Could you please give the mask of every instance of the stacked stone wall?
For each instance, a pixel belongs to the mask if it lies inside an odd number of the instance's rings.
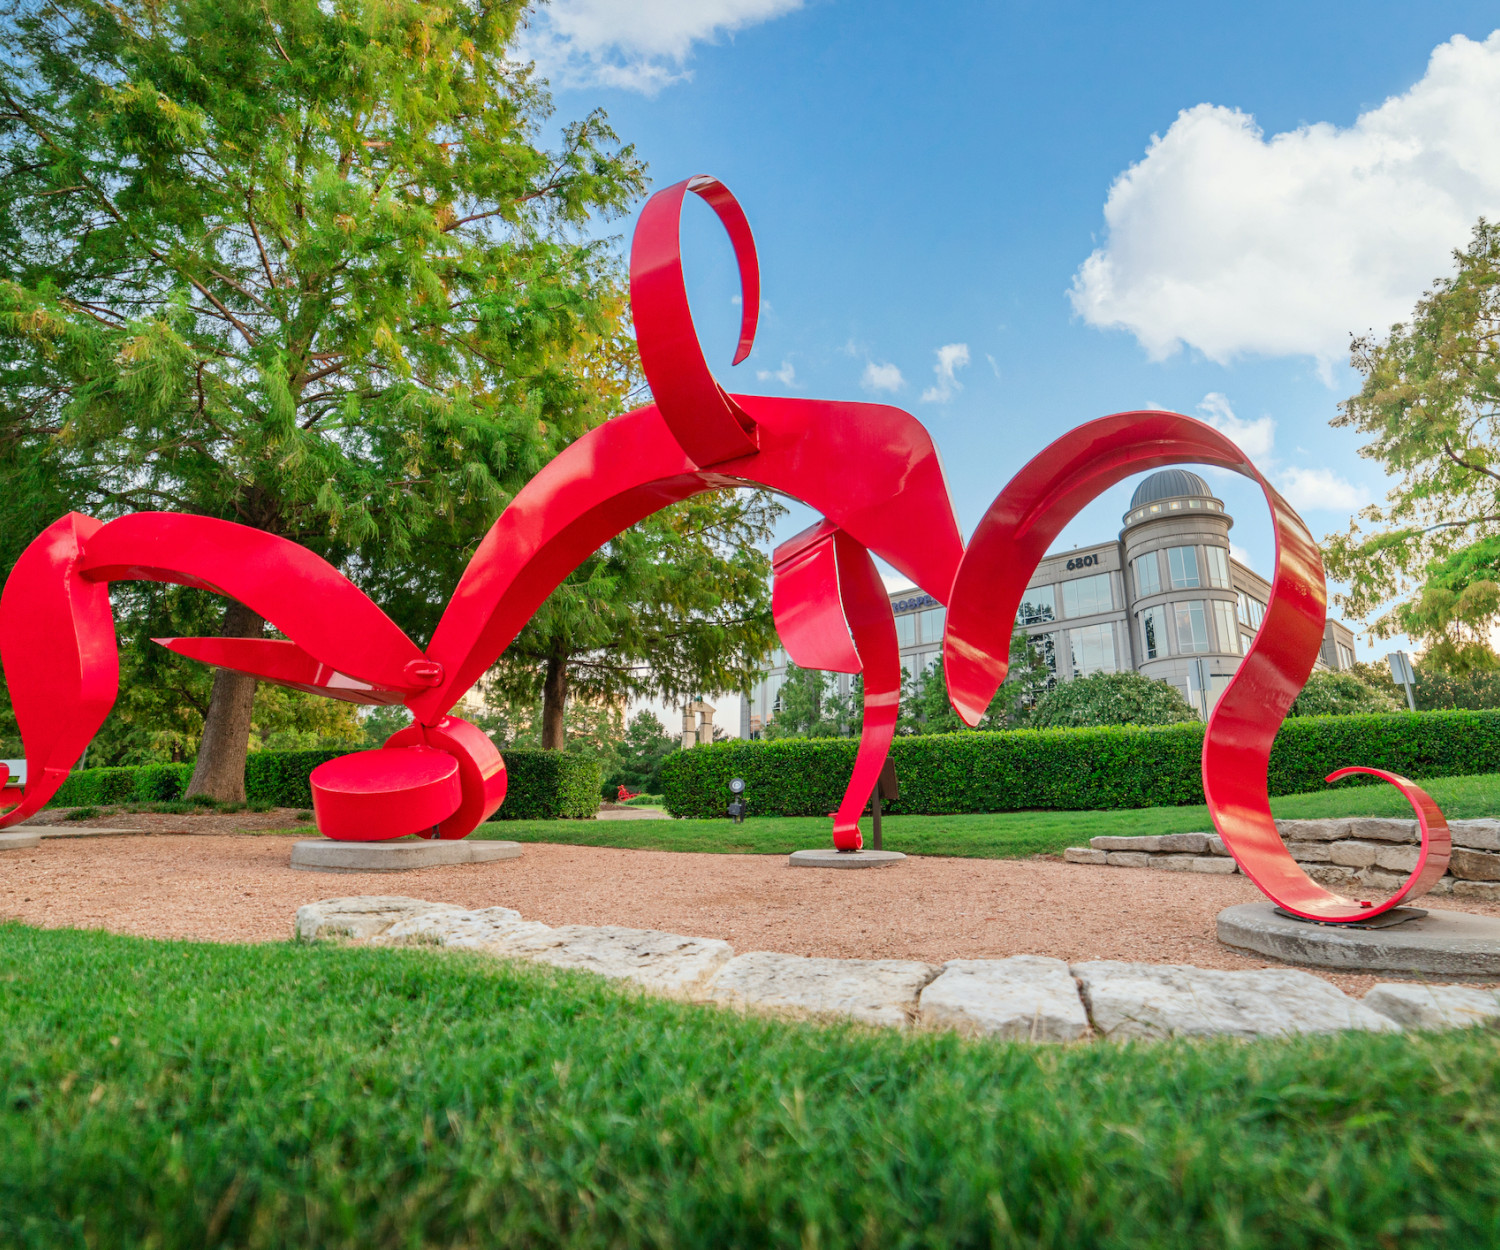
[[[1332,889],[1366,888],[1370,891],[1390,893],[1399,888],[1416,865],[1420,850],[1420,829],[1414,819],[1348,818],[1308,820],[1279,820],[1275,823],[1289,851],[1311,878]],[[1239,871],[1219,836],[1200,832],[1165,835],[1094,837],[1087,848],[1068,848],[1063,857],[1071,863],[1227,874]],[[1450,820],[1453,848],[1449,870],[1428,894],[1500,903],[1500,820]]]

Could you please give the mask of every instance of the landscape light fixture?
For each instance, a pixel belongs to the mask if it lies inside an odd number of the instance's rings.
[[[734,798],[728,807],[727,813],[735,823],[742,823],[746,812],[746,805],[742,797],[745,789],[745,783],[742,778],[736,777],[729,782],[729,788]]]

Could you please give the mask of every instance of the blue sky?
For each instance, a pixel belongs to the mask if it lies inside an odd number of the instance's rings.
[[[707,356],[730,389],[899,403],[933,432],[966,533],[1010,475],[1064,430],[1106,412],[1156,405],[1210,418],[1237,438],[1321,535],[1346,526],[1354,508],[1385,493],[1380,469],[1357,455],[1358,435],[1328,426],[1339,401],[1358,387],[1346,361],[1348,332],[1384,327],[1405,314],[1481,213],[1500,214],[1500,34],[1493,4],[897,4],[871,0],[558,0],[532,25],[527,45],[553,83],[560,121],[600,105],[648,162],[656,187],[699,172],[720,176],[745,204],[759,246],[766,306],[754,355],[731,371],[736,288],[729,248],[707,211],[691,204],[684,236],[691,292]],[[1213,481],[1237,519],[1233,539],[1263,573],[1273,554],[1264,506],[1250,484],[1222,475]],[[1131,486],[1126,483],[1097,500],[1064,535],[1066,543],[1097,541],[1116,532]],[[1362,659],[1391,649],[1360,637]],[[810,519],[798,509],[786,533]]]

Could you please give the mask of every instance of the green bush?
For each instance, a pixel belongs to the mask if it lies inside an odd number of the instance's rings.
[[[1197,720],[1197,714],[1175,687],[1164,681],[1150,678],[1135,672],[1105,673],[1101,672],[1058,684],[1038,697],[1026,718],[1028,724],[1035,728],[1070,728],[1114,725],[1157,726],[1186,723]]]
[[[514,749],[504,753],[509,783],[506,801],[494,819],[588,818],[597,811],[600,780],[599,762],[573,754],[532,749]],[[85,769],[71,773],[51,802],[56,806],[104,806],[136,802],[169,802],[182,798],[192,774],[192,764],[155,764],[140,766]],[[308,775],[321,763],[351,752],[334,750],[260,751],[249,755],[246,767],[246,794],[249,805],[310,809],[313,803]]]
[[[598,810],[601,781],[601,766],[598,760],[572,752],[515,748],[504,753],[508,776],[507,797],[500,809],[491,817],[491,821],[560,818],[583,819],[592,818]]]
[[[1203,726],[1196,723],[1155,728],[1118,727],[924,735],[896,739],[891,750],[902,797],[888,807],[893,813],[938,814],[1047,809],[1104,810],[1204,803],[1200,774]],[[1500,772],[1500,712],[1481,711],[1296,718],[1284,722],[1273,747],[1269,771],[1270,794],[1279,795],[1323,790],[1325,774],[1348,764],[1379,767],[1415,778]],[[713,744],[674,754],[663,767],[664,803],[675,817],[724,817],[730,777],[743,777],[751,816],[824,816],[838,807],[853,764],[857,742],[825,739]]]

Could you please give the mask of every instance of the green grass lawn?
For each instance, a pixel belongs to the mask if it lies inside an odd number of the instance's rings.
[[[940,1247],[1415,1247],[1500,1245],[1500,1034],[1343,1035],[1250,1044],[1222,1042],[1052,1048],[780,1023],[633,996],[594,978],[435,952],[166,942],[0,925],[0,1240],[6,1247],[319,1247]]]
[[[1060,852],[1067,847],[1085,845],[1091,836],[1213,831],[1205,806],[1086,812],[1050,811],[944,816],[887,816],[883,822],[884,847],[909,853],[993,858]],[[775,854],[831,843],[831,822],[825,818],[751,818],[738,826],[727,820],[627,821],[500,821],[483,825],[471,836],[539,842],[675,851]],[[1272,799],[1273,814],[1282,818],[1311,818],[1335,816],[1412,816],[1408,803],[1389,785],[1332,786],[1325,792]],[[1422,783],[1451,819],[1500,816],[1500,774],[1428,780]],[[868,817],[863,824],[868,844],[870,826]]]

